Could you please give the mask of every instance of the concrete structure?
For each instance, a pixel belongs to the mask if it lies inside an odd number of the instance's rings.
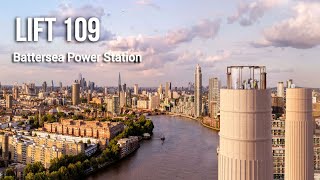
[[[33,136],[13,135],[1,134],[0,139],[1,149],[3,149],[3,157],[8,160],[21,163],[26,164],[37,162],[41,162],[45,167],[49,169],[52,159],[61,157],[63,155],[76,155],[80,153],[86,153],[84,154],[93,153],[97,150],[97,145],[93,144],[90,144],[86,147],[84,143],[81,141],[76,142],[76,141],[59,138],[55,137],[45,136]]]
[[[137,95],[140,93],[138,91],[139,87],[138,89],[138,84],[134,84],[134,94]]]
[[[78,105],[80,102],[80,84],[78,83],[74,83],[72,86],[72,105]]]
[[[129,154],[135,150],[139,147],[139,140],[137,136],[131,136],[128,138],[123,138],[118,140],[117,144],[119,145],[120,149],[120,157],[122,158]]]
[[[171,89],[171,82],[166,82],[165,89],[165,97],[168,98],[169,98],[169,92]]]
[[[132,107],[132,98],[131,91],[129,88],[125,94],[126,104],[127,107]]]
[[[126,92],[122,91],[118,94],[120,95],[119,101],[120,100],[119,104],[120,108],[126,107],[127,103],[125,93]]]
[[[272,135],[272,144],[273,162],[273,179],[284,179],[284,173],[285,153],[285,117],[281,117],[277,118],[274,114],[272,122],[272,127],[271,131]]]
[[[313,149],[313,132],[312,109],[312,98],[310,89],[300,88],[291,88],[287,89],[286,96],[286,114],[285,137],[285,180],[310,180],[314,178],[314,172]]]
[[[293,82],[293,81],[294,80],[290,79],[288,80],[287,81],[287,88],[292,88]]]
[[[133,108],[137,108],[137,104],[138,98],[137,97],[133,97],[132,99],[132,103],[131,103]]]
[[[272,96],[272,113],[275,114],[279,114],[277,113],[283,114],[284,112],[284,97]]]
[[[283,82],[278,82],[277,87],[277,97],[282,97],[282,99],[285,95],[284,94],[284,86]]]
[[[212,118],[216,118],[220,109],[220,83],[218,79],[219,78],[210,78],[209,81],[209,89],[208,98],[209,112],[209,116]]]
[[[181,96],[178,102],[171,108],[171,112],[176,114],[180,114],[186,116],[194,116],[194,96],[186,96],[186,95],[182,97]]]
[[[275,115],[273,118],[272,125],[272,139],[273,161],[273,167],[274,179],[280,179],[278,180],[284,179],[285,165],[285,121],[286,123],[285,116],[278,117],[277,119]],[[315,130],[315,134],[313,135],[314,155],[314,165],[315,175],[317,171],[320,172],[320,132],[319,125]],[[317,124],[317,120],[316,118],[316,122]]]
[[[195,76],[195,87],[194,91],[195,103],[195,115],[196,117],[200,117],[202,114],[202,75],[201,68],[198,63],[197,67],[196,65]]]
[[[6,108],[7,108],[11,109],[12,107],[13,101],[13,97],[10,95],[6,95]]]
[[[238,89],[244,85],[232,83],[232,77],[238,77],[233,75],[237,75],[230,72],[228,67],[228,89],[221,89],[220,94],[221,99],[220,110],[220,117],[221,121],[220,128],[220,145],[218,153],[218,180],[269,180],[273,179],[272,166],[271,126],[271,91],[266,89],[266,75],[264,67],[250,66],[249,68],[253,75],[256,68],[261,74],[261,77],[260,81],[253,76],[249,77],[252,78],[248,89]],[[229,67],[238,70],[240,78],[236,78],[236,83],[242,83],[242,67]],[[258,84],[252,84],[259,81],[261,83],[259,88]],[[232,87],[232,84],[237,85]]]
[[[118,84],[118,94],[120,97],[120,92],[122,91],[121,80],[121,76],[119,71]]]
[[[160,99],[159,95],[152,95],[154,96],[150,96],[149,99],[149,104],[148,108],[151,110],[159,109],[160,105]]]
[[[137,108],[140,109],[148,109],[149,101],[144,99],[139,99],[141,100],[137,100]]]
[[[163,88],[161,83],[158,89],[158,94],[161,96],[163,93]]]
[[[114,95],[111,97],[107,98],[106,102],[107,104],[107,111],[109,111],[109,112],[117,114],[120,113],[120,99],[118,95]]]
[[[87,101],[89,104],[91,100],[92,102],[92,95],[93,94],[89,93],[87,95]]]
[[[13,97],[16,101],[19,97],[19,90],[17,86],[14,86],[12,92],[13,90]]]

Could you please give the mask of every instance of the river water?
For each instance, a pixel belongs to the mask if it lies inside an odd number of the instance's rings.
[[[218,144],[218,133],[212,130],[202,126],[199,122],[182,117],[162,116],[152,116],[151,118],[155,126],[152,140],[144,141],[141,142],[141,146],[137,151],[118,162],[96,173],[88,178],[88,180],[102,180],[106,179],[119,180],[147,180],[151,179],[162,180],[180,179],[187,180],[196,180],[205,179],[216,180],[217,176],[218,166],[216,149]],[[160,139],[163,133],[166,139],[163,143]]]

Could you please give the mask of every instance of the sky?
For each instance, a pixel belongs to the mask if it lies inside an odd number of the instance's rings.
[[[136,85],[154,87],[171,80],[173,86],[187,86],[188,82],[194,82],[194,72],[197,63],[202,67],[203,79],[203,85],[208,85],[208,78],[217,77],[225,84],[227,66],[236,65],[263,65],[267,67],[268,87],[274,87],[278,81],[285,81],[291,78],[297,86],[312,87],[320,87],[319,77],[320,73],[320,0],[183,0],[52,0],[48,1],[36,0],[27,0],[23,1],[11,0],[1,4],[0,13],[1,38],[0,45],[0,83],[9,85],[14,83],[33,82],[39,85],[44,81],[49,81],[53,80],[57,85],[60,80],[64,85],[69,85],[77,78],[80,72],[87,80],[94,81],[99,86],[116,86],[118,81],[118,73],[121,72],[122,82],[130,86]],[[69,63],[57,64],[13,64],[11,58],[13,52],[26,53],[63,54],[70,52],[92,54],[111,52],[130,52],[142,54],[143,62],[139,64],[108,64],[104,63],[82,64]],[[48,42],[43,38],[36,42],[15,43],[15,17],[57,17],[57,22],[54,26],[54,38],[52,42]],[[94,43],[88,42],[78,43],[65,41],[65,30],[61,23],[68,17],[81,17],[98,17],[101,22],[101,34],[100,41]]]

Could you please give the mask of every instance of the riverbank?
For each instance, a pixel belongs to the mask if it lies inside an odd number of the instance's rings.
[[[218,133],[208,128],[203,127],[198,121],[187,119],[183,117],[177,116],[161,115],[163,116],[150,116],[155,126],[153,134],[152,140],[140,142],[140,148],[135,152],[118,162],[113,164],[94,174],[85,179],[88,180],[123,179],[130,180],[171,179],[178,180],[201,179],[218,179],[218,162],[216,154],[216,150],[218,145],[219,139]],[[161,141],[160,137],[165,134],[166,141]],[[193,143],[189,142],[197,142],[197,146]],[[195,166],[195,164],[201,164],[201,166]]]
[[[211,129],[215,131],[220,131],[220,129],[218,128],[213,127],[208,125],[204,123],[202,119],[196,118],[194,117],[181,114],[174,113],[168,112],[167,115],[174,116],[176,116],[188,118],[193,120],[200,121],[201,125],[202,125],[207,128]]]
[[[92,166],[91,168],[84,171],[86,177],[90,177],[89,176],[100,171],[102,171],[109,166],[119,162],[135,152],[140,148],[140,144],[137,146],[122,157],[120,159],[109,162],[105,162],[104,164],[100,164],[99,163],[98,168],[94,169]]]

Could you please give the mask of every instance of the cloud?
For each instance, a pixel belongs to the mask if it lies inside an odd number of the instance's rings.
[[[290,68],[283,68],[285,69],[279,68],[272,68],[274,69],[270,69],[269,68],[268,73],[293,73],[294,71],[294,69]]]
[[[249,2],[245,1],[242,1],[238,4],[237,11],[234,15],[228,17],[228,23],[231,24],[238,21],[240,25],[245,26],[249,26],[255,23],[261,18],[265,15],[265,13],[275,7],[285,3],[288,0],[256,0],[258,1],[253,1]]]
[[[54,37],[65,37],[66,31],[64,22],[67,18],[71,17],[73,21],[78,17],[83,17],[86,19],[90,19],[88,18],[94,17],[98,18],[100,21],[100,41],[113,39],[112,38],[115,36],[111,32],[105,29],[101,24],[102,17],[106,15],[103,8],[99,7],[95,7],[90,5],[85,5],[81,7],[72,7],[71,5],[67,4],[61,4],[56,10],[49,12],[47,16],[50,17],[56,17],[58,21],[54,23],[54,29],[53,34],[54,32]]]
[[[251,43],[255,47],[266,47],[270,46],[279,47],[290,47],[299,49],[303,49],[312,48],[320,44],[320,3],[314,2],[299,2],[293,9],[294,13],[294,17],[284,20],[281,22],[277,23],[270,27],[264,30],[263,39],[259,41]]]
[[[193,40],[195,37],[199,37],[205,39],[214,38],[219,31],[220,27],[220,20],[218,19],[213,21],[206,19],[199,22],[199,23],[195,25],[191,28],[184,28],[168,32],[166,37],[167,41],[171,44],[175,44],[179,43],[186,42]]]
[[[201,66],[210,67],[214,66],[216,62],[218,62],[228,60],[235,54],[234,52],[227,50],[220,50],[214,55],[208,55],[199,50],[194,52],[186,51],[180,54],[177,59],[177,63],[179,66],[184,65],[192,65],[192,69],[194,67],[193,65],[197,63],[201,64]]]
[[[106,43],[107,48],[113,51],[128,51],[128,52],[141,54],[143,58],[143,63],[140,64],[138,69],[141,70],[151,68],[157,68],[162,67],[168,62],[176,61],[180,55],[175,51],[179,45],[184,43],[191,42],[194,38],[209,39],[214,38],[217,34],[219,30],[220,26],[220,20],[202,20],[197,24],[189,28],[182,28],[170,31],[166,35],[146,36],[141,35],[135,36],[123,37],[119,37]]]
[[[229,51],[228,51],[222,50],[224,51],[220,51],[217,55],[209,56],[207,56],[206,59],[203,60],[204,62],[211,63],[219,61],[222,61],[227,59],[231,57],[232,53]]]
[[[159,6],[153,2],[151,1],[153,0],[140,0],[136,1],[136,4],[144,6],[149,6],[155,9],[160,10],[160,6]]]

